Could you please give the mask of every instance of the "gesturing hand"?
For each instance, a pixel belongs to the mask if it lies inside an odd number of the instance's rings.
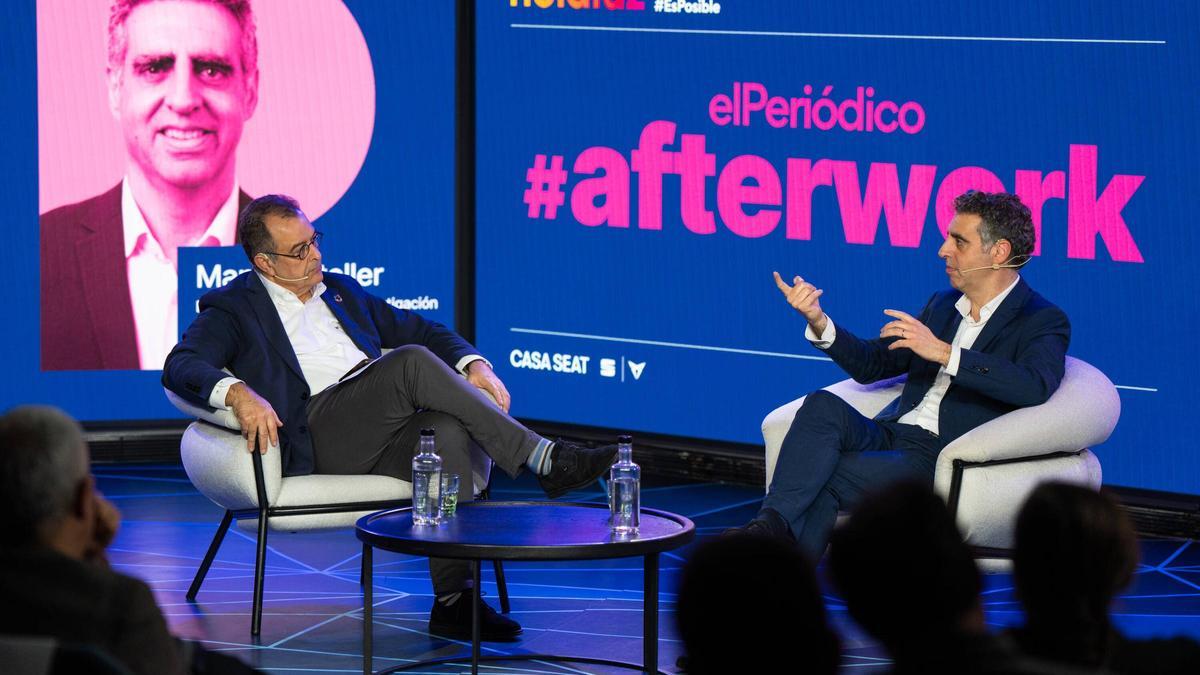
[[[226,402],[232,409],[241,427],[243,437],[247,439],[247,450],[253,452],[257,444],[260,453],[265,454],[270,445],[278,446],[278,428],[284,425],[268,402],[242,382],[238,382],[230,387],[226,397]]]
[[[505,386],[487,363],[481,359],[473,361],[466,366],[467,381],[492,395],[498,405],[504,412],[508,412],[511,404],[511,397]]]
[[[925,360],[938,363],[944,366],[948,364],[951,351],[951,345],[939,339],[922,323],[910,315],[901,311],[888,309],[883,313],[896,319],[885,324],[880,331],[880,338],[894,337],[901,338],[888,345],[889,350],[906,348]]]
[[[817,299],[823,294],[823,290],[817,288],[799,276],[794,276],[793,285],[789,286],[776,270],[773,274],[777,286],[789,304],[803,315],[815,333],[819,336],[823,333],[828,321]]]

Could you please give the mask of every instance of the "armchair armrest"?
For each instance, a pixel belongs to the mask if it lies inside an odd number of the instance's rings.
[[[246,442],[239,433],[205,421],[197,421],[187,429],[181,441],[181,456],[185,470],[190,480],[201,493],[222,507],[232,510],[258,508],[258,501],[252,455],[246,448]],[[277,446],[271,446],[266,454],[261,455],[265,490],[268,504],[276,504],[282,484],[281,454]]]
[[[860,384],[851,379],[846,379],[833,384],[824,389],[840,397],[852,406],[861,414],[867,417],[873,417],[881,411],[901,394],[907,375],[903,375],[869,384]]]
[[[181,441],[181,458],[188,477],[200,492],[222,507],[233,510],[258,508],[258,500],[253,467],[253,460],[240,433],[241,427],[232,411],[211,409],[194,405],[164,387],[168,400],[180,411],[199,420],[186,430]],[[277,445],[272,445],[262,457],[265,490],[269,504],[274,504],[278,497],[282,482],[281,454]]]
[[[942,494],[947,494],[955,459],[974,463],[1037,457],[1060,452],[1074,452],[1103,443],[1112,433],[1120,414],[1120,399],[1114,386],[1106,376],[1091,365],[1072,357],[1067,357],[1065,375],[1059,387],[1047,402],[1040,405],[1014,410],[968,432],[944,448],[938,457],[934,487]]]
[[[184,414],[237,432],[241,431],[240,424],[232,410],[216,410],[205,407],[196,406],[180,397],[171,390],[164,387],[164,391],[169,402]]]

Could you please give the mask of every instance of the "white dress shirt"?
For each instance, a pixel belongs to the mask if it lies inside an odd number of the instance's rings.
[[[316,284],[308,301],[302,302],[296,294],[272,281],[256,271],[278,313],[312,396],[340,382],[348,372],[368,357],[352,341],[321,296],[327,288],[323,281]],[[210,394],[209,406],[219,409],[230,409],[225,401],[229,387],[242,380],[228,376],[217,383]],[[485,359],[477,355],[467,355],[456,364],[456,369],[463,374],[471,362]],[[367,370],[363,367],[350,377],[355,377]]]
[[[918,406],[901,416],[898,422],[922,427],[935,435],[939,433],[939,414],[941,402],[952,383],[952,378],[957,375],[962,350],[971,348],[991,316],[1020,280],[1019,276],[1014,282],[981,308],[979,321],[973,320],[970,315],[970,301],[964,294],[955,302],[955,307],[963,317],[957,329],[951,344],[951,352],[947,365],[940,367],[934,382]],[[810,327],[806,327],[805,336],[818,348],[827,349],[837,337],[833,321],[829,319],[821,336],[817,337]]]
[[[322,281],[316,284],[309,299],[302,302],[295,293],[279,285],[256,271],[278,313],[312,396],[334,384],[368,356],[353,343],[329,307],[321,298],[327,287]],[[220,380],[210,394],[209,403],[214,408],[227,408],[225,400],[229,387],[242,380],[231,377]]]
[[[168,257],[161,245],[154,237],[132,194],[127,177],[122,183],[122,216],[127,279],[132,306],[140,369],[157,370],[162,368],[166,357],[178,339],[178,276],[176,266]],[[236,183],[229,197],[220,208],[209,226],[191,246],[229,246],[235,243],[238,189]]]

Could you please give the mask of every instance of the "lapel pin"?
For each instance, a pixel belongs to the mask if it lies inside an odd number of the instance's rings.
[[[339,294],[335,294],[334,297],[335,302],[340,303],[342,302],[342,298]]]

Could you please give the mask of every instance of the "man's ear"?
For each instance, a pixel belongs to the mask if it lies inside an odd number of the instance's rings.
[[[118,66],[116,67],[109,65],[106,72],[108,100],[110,112],[115,120],[120,121],[120,101],[121,89],[122,67]]]
[[[94,519],[95,502],[94,498],[95,488],[94,477],[89,473],[76,485],[69,510],[71,517],[90,523]]]
[[[992,252],[993,262],[1000,264],[1005,264],[1011,259],[1012,249],[1011,243],[1006,239],[1000,239],[993,245]]]
[[[254,72],[246,74],[245,81],[244,104],[244,120],[249,120],[255,112],[258,100],[258,88],[259,70],[256,68]]]
[[[270,260],[269,256],[263,253],[258,253],[253,257],[253,262],[255,269],[268,276],[274,276],[273,264]]]

